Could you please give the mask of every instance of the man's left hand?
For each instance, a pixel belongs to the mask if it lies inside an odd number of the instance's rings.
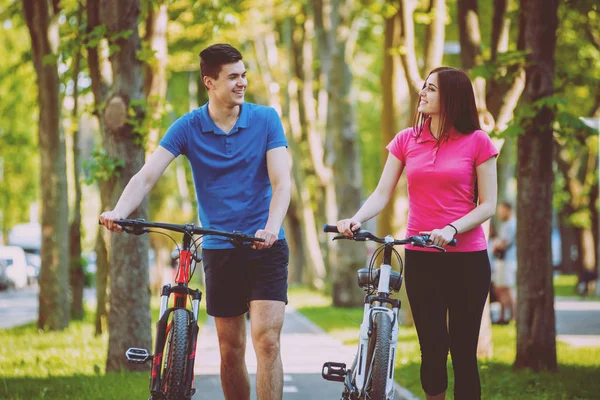
[[[265,242],[254,242],[253,247],[258,250],[269,248],[277,241],[278,235],[270,231],[263,229],[259,229],[254,236],[258,238],[263,238]]]

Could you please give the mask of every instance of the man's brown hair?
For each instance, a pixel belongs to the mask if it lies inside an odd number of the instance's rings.
[[[201,51],[199,55],[200,57],[200,65],[202,80],[206,76],[217,79],[222,67],[222,65],[235,63],[243,59],[240,52],[229,44],[214,44]]]

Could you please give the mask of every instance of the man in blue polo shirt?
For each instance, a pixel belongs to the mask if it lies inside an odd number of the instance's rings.
[[[287,143],[279,116],[274,109],[244,102],[244,96],[247,85],[246,72],[240,52],[227,44],[216,44],[200,52],[202,79],[208,91],[209,103],[179,118],[169,129],[159,146],[139,172],[130,180],[113,211],[102,213],[100,222],[113,232],[122,230],[113,222],[132,213],[172,161],[181,154],[187,156],[192,169],[199,207],[199,216],[203,227],[229,231],[237,230],[266,239],[252,248],[235,248],[228,242],[216,237],[206,237],[202,244],[206,286],[207,313],[215,317],[221,356],[221,382],[226,399],[239,400],[250,399],[250,385],[245,363],[246,327],[244,315],[249,309],[251,316],[251,334],[258,361],[257,380],[257,395],[260,400],[281,399],[283,390],[283,373],[280,352],[280,336],[287,299],[287,271],[289,252],[282,225],[290,201],[291,183]]]

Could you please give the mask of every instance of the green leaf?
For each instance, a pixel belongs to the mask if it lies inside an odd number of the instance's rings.
[[[85,182],[89,185],[95,182],[106,181],[114,177],[119,175],[119,171],[125,164],[123,160],[114,159],[108,156],[106,150],[102,149],[100,150],[94,150],[91,154],[90,159],[84,161],[83,166],[88,172]]]

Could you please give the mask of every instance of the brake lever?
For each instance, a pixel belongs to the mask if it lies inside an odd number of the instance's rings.
[[[338,235],[336,236],[331,240],[333,241],[343,239],[351,239],[349,238],[344,235]]]
[[[133,228],[122,226],[121,227],[125,233],[136,235],[139,236],[146,233],[148,233],[151,231],[147,228],[143,227]]]
[[[234,231],[235,237],[226,240],[231,243],[237,248],[253,248],[254,242],[263,242],[266,241],[262,238],[256,238],[252,236],[246,235],[238,231]]]
[[[424,247],[437,249],[438,250],[443,251],[441,252],[446,252],[446,249],[443,247],[435,245],[426,244]]]
[[[251,244],[247,242],[245,242],[240,238],[228,238],[227,241],[231,243],[234,247],[239,248],[250,248],[251,246]]]

